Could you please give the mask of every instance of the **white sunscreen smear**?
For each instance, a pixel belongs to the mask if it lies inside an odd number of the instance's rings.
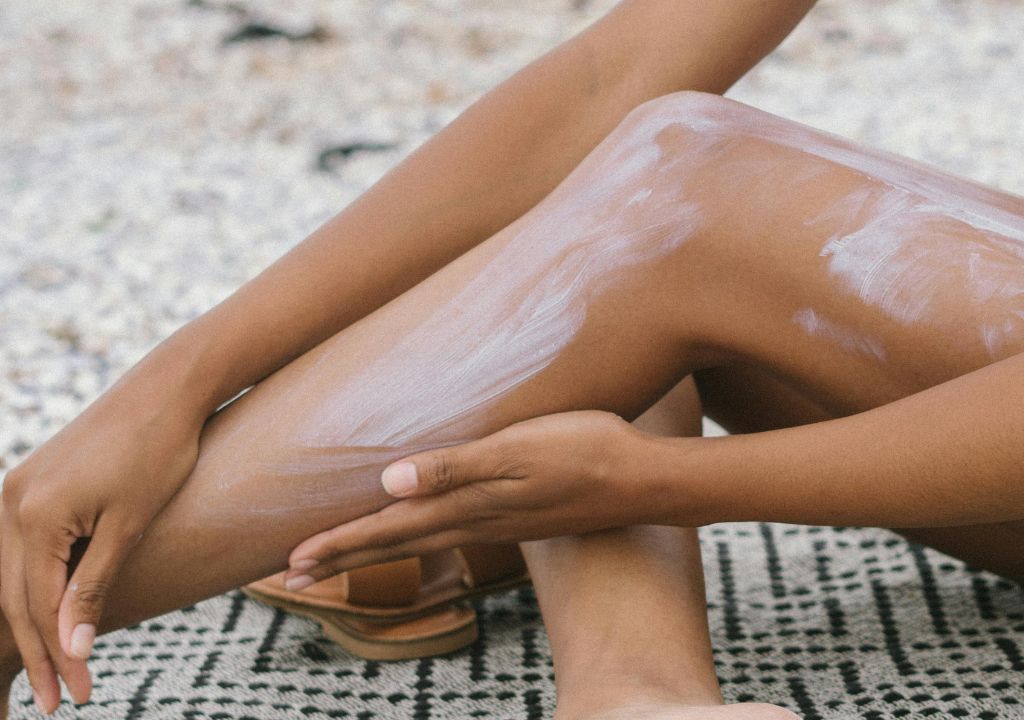
[[[614,139],[601,144],[568,179],[531,212],[478,249],[484,264],[430,310],[411,305],[414,293],[381,310],[422,318],[387,345],[374,335],[372,354],[357,346],[366,324],[328,340],[287,381],[290,398],[312,398],[300,411],[279,392],[265,395],[259,412],[225,430],[225,447],[246,439],[268,450],[254,452],[257,473],[295,478],[292,491],[273,501],[274,513],[341,502],[361,502],[372,487],[379,489],[379,472],[385,463],[424,448],[449,444],[479,434],[482,410],[549,367],[575,338],[587,320],[588,306],[632,268],[667,256],[693,236],[703,219],[699,206],[680,197],[680,183],[674,167],[689,160],[686,149],[665,153],[655,137],[664,123],[639,121],[617,128]],[[249,474],[234,467],[218,473],[218,486],[226,491]],[[368,358],[360,366],[354,358]]]
[[[888,355],[883,343],[879,339],[867,335],[828,318],[810,308],[802,308],[793,314],[793,322],[806,331],[809,335],[824,338],[836,344],[846,352],[852,354],[859,354],[878,360],[886,360]]]
[[[676,197],[679,182],[658,182],[676,158],[665,162],[652,134],[656,128],[642,124],[628,137],[598,149],[580,169],[588,181],[559,188],[521,224],[511,226],[499,249],[473,279],[365,368],[347,377],[333,393],[338,403],[325,403],[300,427],[297,441],[307,446],[329,447],[339,445],[399,447],[463,438],[471,431],[472,411],[521,385],[550,364],[578,333],[586,318],[588,303],[601,294],[621,270],[665,256],[690,237],[701,220],[698,208]]]
[[[782,145],[859,172],[876,182],[839,200],[836,205],[808,223],[835,228],[820,251],[830,272],[844,288],[900,324],[940,324],[947,320],[940,308],[940,300],[954,287],[966,312],[975,315],[978,341],[992,358],[999,358],[1024,339],[1024,198],[1018,213],[1005,209],[1010,196],[892,154],[856,146],[849,141],[720,99],[698,100],[699,110],[679,113],[681,122],[712,135],[726,131],[733,137],[744,135]],[[800,311],[793,320],[809,332],[831,336],[845,350],[857,349],[883,357],[872,338],[855,338],[812,311]],[[692,96],[680,101],[694,104]]]
[[[268,513],[351,503],[354,515],[382,502],[378,473],[386,463],[417,450],[449,444],[477,435],[486,409],[553,364],[584,328],[590,306],[630,269],[664,259],[697,234],[706,218],[696,199],[681,192],[681,178],[700,184],[690,171],[715,158],[714,144],[744,135],[780,144],[860,172],[873,180],[863,192],[850,194],[811,222],[828,228],[820,256],[839,286],[901,324],[937,323],[936,302],[950,268],[956,268],[979,310],[979,342],[995,355],[1024,327],[1024,217],[1000,208],[1004,195],[883,153],[862,150],[843,140],[719,99],[686,94],[662,100],[620,126],[541,205],[466,256],[484,261],[444,298],[434,291],[430,307],[415,306],[422,293],[411,292],[380,310],[404,329],[388,344],[364,322],[329,340],[284,371],[276,392],[272,377],[258,411],[226,426],[214,472],[223,491],[255,472],[295,481],[279,484],[278,497],[259,496]],[[829,339],[845,351],[882,361],[888,356],[882,343],[811,308],[802,308],[791,319],[806,332]],[[671,126],[696,130],[669,152],[660,144],[659,134]],[[248,454],[251,467],[231,468],[230,456],[247,441],[261,448]],[[448,275],[441,271],[422,286],[435,291]]]

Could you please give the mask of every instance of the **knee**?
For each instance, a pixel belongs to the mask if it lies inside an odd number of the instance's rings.
[[[714,169],[716,161],[715,147],[737,136],[732,116],[744,112],[745,106],[711,94],[687,91],[655,98],[633,109],[563,182],[499,242],[508,243],[517,267],[524,271],[532,264],[549,279],[557,276],[561,267],[573,278],[568,288],[588,287],[611,266],[617,270],[670,257],[691,245],[690,240],[709,235],[724,207],[720,198],[732,189]],[[697,272],[696,266],[686,266],[688,272]],[[529,255],[529,263],[517,259]]]
[[[690,128],[699,133],[709,133],[726,132],[735,125],[735,120],[754,109],[719,95],[705,92],[684,90],[659,96],[646,101],[635,107],[624,119],[624,124],[642,125],[656,132],[670,125],[679,125]]]
[[[684,91],[652,99],[634,108],[553,193],[543,207],[550,210],[553,204],[562,210],[554,214],[569,220],[577,227],[592,217],[594,224],[605,225],[609,217],[634,223],[671,222],[692,214],[696,209],[689,201],[697,184],[705,187],[716,182],[714,173],[706,173],[715,163],[715,148],[737,136],[736,116],[751,109],[716,95],[690,91]]]
[[[638,105],[627,115],[609,138],[614,142],[630,144],[646,143],[658,148],[663,156],[706,152],[724,140],[737,139],[747,118],[758,110],[715,94],[693,91],[682,91],[657,97]]]
[[[586,217],[598,209],[597,215],[625,213],[639,222],[669,221],[683,209],[695,209],[689,203],[700,194],[718,187],[724,173],[715,169],[727,147],[740,151],[745,144],[742,138],[743,116],[756,110],[713,94],[685,91],[654,98],[634,108],[579,166],[551,197],[570,207],[584,204],[592,211],[581,216]]]

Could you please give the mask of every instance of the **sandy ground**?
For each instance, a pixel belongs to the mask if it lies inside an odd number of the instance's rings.
[[[487,89],[602,14],[611,2],[444,0],[429,2],[142,0],[72,3],[7,0],[0,7],[0,433],[0,471],[10,467],[67,421],[163,336],[219,300],[339,209]],[[1024,46],[1024,5],[1014,0],[822,2],[782,47],[734,89],[733,97],[802,122],[920,159],[1011,191],[1024,192]],[[228,42],[252,24],[270,25],[313,40],[278,38]],[[317,164],[323,150],[351,142],[377,143],[389,147]]]

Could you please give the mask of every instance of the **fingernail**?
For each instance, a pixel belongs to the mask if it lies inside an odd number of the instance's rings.
[[[416,466],[410,462],[400,462],[389,466],[383,472],[381,478],[384,488],[390,495],[399,496],[409,494],[417,489],[418,481]]]
[[[296,561],[290,564],[290,570],[295,571],[306,571],[317,565],[319,561],[311,558],[304,558]]]
[[[81,623],[76,626],[71,634],[70,643],[70,654],[74,657],[84,660],[88,658],[91,653],[96,634],[96,630],[95,625],[87,623]]]
[[[44,706],[41,698],[37,692],[33,689],[32,693],[34,702],[36,706],[40,713],[47,714],[46,708]]]
[[[288,591],[297,592],[302,590],[310,586],[315,582],[314,578],[308,575],[302,575],[290,578],[285,581],[285,587]]]

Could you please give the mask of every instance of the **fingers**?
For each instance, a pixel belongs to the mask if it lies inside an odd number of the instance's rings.
[[[57,529],[48,524],[34,523],[23,529],[22,524],[7,517],[2,530],[4,552],[0,562],[3,581],[0,585],[0,597],[21,655],[40,710],[48,713],[56,709],[60,701],[58,675],[63,678],[75,703],[86,703],[91,692],[91,679],[84,661],[89,655],[109,583],[126,551],[125,543],[119,542],[116,534],[99,525],[69,584],[66,580],[71,547],[76,538],[70,531]]]
[[[360,549],[347,554],[335,556],[323,563],[296,574],[286,574],[285,585],[286,589],[296,592],[325,579],[357,568],[390,562],[449,549],[480,541],[470,533],[461,529],[456,529],[417,539],[399,545]]]
[[[381,478],[385,490],[394,497],[405,497],[446,492],[471,482],[499,477],[501,472],[499,441],[493,436],[459,445],[422,452],[391,464],[383,472]]]
[[[112,582],[130,548],[130,543],[125,539],[126,534],[115,529],[115,523],[99,521],[86,550],[67,584],[59,605],[59,629],[60,643],[64,651],[70,657],[85,661],[90,655]]]
[[[479,440],[418,453],[389,465],[382,473],[381,480],[385,490],[391,495],[407,499],[374,514],[360,518],[308,539],[295,548],[290,557],[290,568],[285,576],[286,587],[291,590],[299,590],[323,579],[355,567],[453,547],[475,540],[467,525],[467,520],[488,511],[494,500],[475,483],[486,480],[497,487],[507,475],[505,440],[501,432]],[[443,498],[414,497],[443,493]]]
[[[285,580],[287,589],[296,590],[355,567],[448,548],[474,541],[471,530],[466,526],[466,504],[448,496],[441,498],[409,499],[309,538],[293,550]]]
[[[380,564],[450,549],[481,541],[478,537],[462,529],[456,529],[425,537],[416,539],[407,543],[395,546],[361,549],[346,555],[336,557],[330,561],[314,575],[304,574],[309,579],[299,583],[297,588],[293,582],[285,588],[297,591],[323,579],[357,568]],[[304,577],[300,574],[296,579]]]
[[[25,583],[30,619],[48,654],[52,665],[63,679],[74,702],[83,703],[87,701],[91,690],[91,680],[84,662],[67,655],[61,646],[58,636],[58,611],[66,583],[68,558],[70,551],[70,540],[64,541],[56,532],[39,530],[26,538],[27,549],[23,554]]]
[[[3,555],[0,559],[0,572],[4,581],[0,584],[0,602],[9,623],[29,681],[37,708],[44,713],[52,713],[60,704],[60,691],[58,681],[47,651],[30,618],[23,574],[23,563],[20,539],[15,525],[11,520],[10,514],[6,514],[3,530]]]

